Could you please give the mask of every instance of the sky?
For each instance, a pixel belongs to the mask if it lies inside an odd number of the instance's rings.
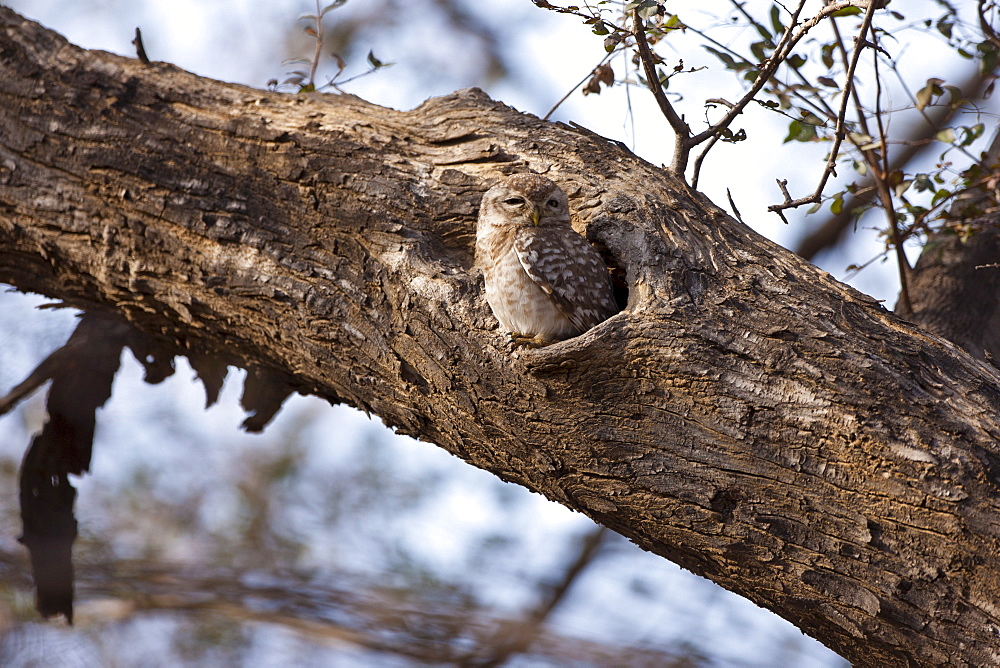
[[[527,0],[493,0],[462,5],[477,19],[506,27],[497,48],[512,66],[507,78],[484,82],[480,58],[455,59],[455,51],[484,48],[471,37],[441,32],[439,15],[421,9],[423,3],[400,3],[384,17],[385,28],[362,33],[360,52],[349,54],[348,73],[362,70],[366,48],[395,65],[350,85],[346,90],[378,104],[407,110],[429,97],[476,84],[515,108],[541,116],[591,69],[603,55],[601,41],[576,19],[540,11]],[[92,475],[81,484],[80,523],[101,526],[104,510],[140,466],[150,469],[154,492],[167,504],[205,494],[203,525],[230,521],[225,509],[236,503],[230,491],[214,488],[212,470],[238,467],[242,457],[274,444],[265,437],[239,435],[238,384],[230,381],[217,409],[202,411],[203,398],[184,365],[174,379],[154,388],[142,384],[137,364],[125,363],[112,400],[103,412]],[[133,30],[140,25],[150,58],[170,62],[204,76],[261,87],[290,69],[281,61],[308,53],[308,42],[293,39],[297,16],[314,8],[306,2],[156,0],[148,2],[24,0],[5,4],[55,30],[77,45],[133,56]],[[675,637],[694,637],[718,653],[720,665],[762,665],[781,643],[798,646],[794,665],[834,666],[839,660],[779,619],[722,590],[707,594],[702,581],[652,556],[613,556],[650,571],[648,586],[672,593],[669,611],[654,599],[633,605],[651,637],[669,627]],[[701,187],[712,200],[728,211],[728,190],[749,226],[784,245],[793,245],[808,227],[797,214],[785,225],[765,208],[781,199],[774,179],[785,178],[793,195],[810,192],[819,173],[815,146],[781,143],[788,121],[751,106],[741,123],[753,131],[748,142],[723,146],[707,161]],[[428,445],[391,437],[391,465],[440,482],[441,493],[427,503],[426,514],[388,525],[427,558],[457,569],[468,563],[463,538],[482,530],[482,514],[502,511],[504,495],[489,476]],[[634,152],[656,164],[669,163],[672,138],[649,95],[637,88],[618,87],[599,96],[574,94],[554,115],[552,120],[573,121],[630,146]],[[386,437],[381,427],[355,411],[300,397],[286,406],[274,429],[309,416],[310,468],[320,472],[350,465],[371,440]],[[18,381],[42,355],[65,338],[74,323],[70,313],[35,312],[39,298],[0,294],[5,323],[0,334],[0,391]],[[524,545],[541,552],[546,535],[572,535],[583,530],[583,518],[528,494],[511,516],[527,529]],[[156,472],[184,469],[189,451],[158,447],[164,434],[137,432],[134,425],[168,421],[184,415],[185,424],[172,424],[170,436],[182,441],[187,430],[221,446],[206,456],[204,469],[190,470],[183,480]],[[708,97],[739,95],[728,78],[708,69],[682,81],[686,92],[681,107],[692,118],[700,118],[702,101]],[[853,243],[819,262],[836,277],[845,278],[847,265],[865,261],[882,251],[867,223]],[[876,264],[850,281],[858,288],[892,305],[899,286],[891,262]],[[912,50],[902,36],[898,47],[917,80],[950,74],[935,69],[947,53],[936,41]],[[300,508],[288,520],[319,536],[302,563],[319,569],[338,541],[316,528],[323,518]],[[8,436],[0,453],[15,459],[32,425],[41,418],[37,400],[16,426],[0,421],[0,432]],[[747,37],[704,11],[697,2],[671,4],[689,22],[719,29],[733,44]],[[582,611],[622,595],[630,583],[598,580],[587,587]],[[664,50],[693,69],[714,62],[704,51],[681,42]],[[502,578],[490,593],[499,605],[517,606],[526,595]],[[373,0],[353,0],[330,16],[344,22],[378,4]],[[603,621],[609,636],[635,631],[636,618],[625,615]],[[363,536],[355,549],[343,550],[342,562],[363,570],[366,560]],[[588,633],[587,621],[571,613],[561,624]],[[199,549],[193,541],[179,542],[169,557]],[[620,77],[632,67],[623,57],[611,61]],[[305,477],[303,484],[312,490],[323,480]],[[545,566],[525,565],[529,572],[545,573]],[[325,437],[333,431],[340,436],[336,447]],[[6,542],[17,528],[4,527]]]

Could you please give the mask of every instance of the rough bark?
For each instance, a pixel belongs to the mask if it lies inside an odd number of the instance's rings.
[[[86,309],[114,308],[138,328],[197,352],[222,351],[247,365],[285,376],[293,388],[371,411],[400,431],[437,444],[471,463],[587,514],[639,544],[776,612],[859,665],[987,665],[1000,661],[1000,447],[1000,373],[952,345],[909,325],[867,298],[751,231],[666,173],[596,135],[518,113],[474,90],[434,99],[407,113],[380,108],[348,96],[288,96],[202,79],[173,67],[84,51],[0,8],[0,280]],[[630,291],[627,309],[580,337],[536,351],[511,353],[484,303],[480,277],[471,269],[475,206],[489,184],[504,173],[528,169],[545,173],[565,187],[582,228],[625,270]]]

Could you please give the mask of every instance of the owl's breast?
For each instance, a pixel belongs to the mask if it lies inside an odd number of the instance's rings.
[[[531,278],[525,270],[512,244],[508,244],[506,249],[482,259],[481,265],[484,272],[486,299],[502,327],[508,331],[545,340],[556,340],[575,335],[580,332],[559,309],[551,296]]]

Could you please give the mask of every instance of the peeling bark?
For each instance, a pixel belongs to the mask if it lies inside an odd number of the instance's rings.
[[[380,108],[349,96],[275,94],[199,78],[176,68],[82,50],[0,7],[0,281],[86,309],[111,307],[139,329],[199,355],[225,354],[289,389],[372,411],[399,431],[437,444],[471,463],[578,510],[639,544],[774,611],[859,665],[989,665],[1000,661],[1000,388],[998,370],[897,318],[875,302],[751,231],[666,173],[594,134],[521,114],[473,90],[430,100],[409,113]],[[582,336],[535,351],[510,352],[484,302],[480,277],[471,269],[476,206],[484,190],[503,174],[527,169],[546,174],[566,189],[580,228],[626,271],[628,308]]]

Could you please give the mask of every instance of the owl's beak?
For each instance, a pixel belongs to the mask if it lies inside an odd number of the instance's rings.
[[[533,224],[537,226],[539,223],[541,215],[541,211],[538,206],[533,206],[529,213],[529,217]]]

